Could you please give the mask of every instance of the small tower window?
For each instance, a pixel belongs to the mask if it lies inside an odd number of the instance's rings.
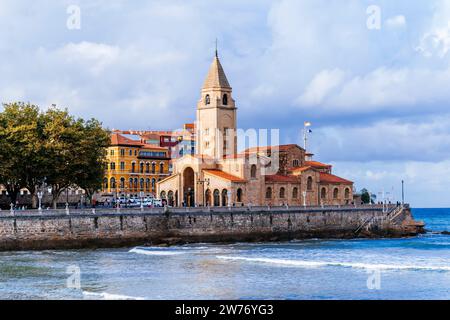
[[[225,94],[223,96],[223,105],[228,105],[228,96],[229,95]]]
[[[205,105],[210,105],[211,101],[210,100],[210,95],[208,95],[210,94],[206,95],[205,100]]]
[[[256,179],[257,171],[257,167],[256,165],[252,165],[251,168],[251,177],[252,179]]]

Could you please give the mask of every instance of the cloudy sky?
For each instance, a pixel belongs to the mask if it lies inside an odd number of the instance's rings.
[[[399,200],[401,180],[405,180],[407,201],[418,207],[450,207],[450,2],[445,0],[387,0],[383,1],[331,0],[269,0],[185,1],[74,0],[66,1],[42,0],[0,0],[0,102],[20,100],[29,101],[45,107],[55,103],[82,117],[97,117],[109,128],[132,129],[148,129],[179,128],[184,122],[193,122],[200,89],[213,55],[215,38],[219,40],[220,55],[239,108],[239,127],[244,128],[281,128],[281,140],[285,143],[301,143],[300,130],[305,119],[313,122],[311,148],[317,159],[334,164],[336,173],[355,181],[357,188],[368,187],[374,193],[391,191]],[[82,19],[75,22],[77,8]],[[380,14],[379,26],[376,17],[377,8]]]

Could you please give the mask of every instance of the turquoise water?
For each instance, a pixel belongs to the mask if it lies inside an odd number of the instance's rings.
[[[412,212],[416,219],[425,221],[430,232],[419,237],[407,239],[357,240],[321,240],[295,241],[287,243],[217,245],[202,244],[164,248],[139,248],[91,250],[0,253],[0,299],[7,299],[450,299],[450,236],[435,234],[436,231],[450,231],[450,209],[417,209]],[[67,288],[67,279],[71,287],[77,287],[77,269],[80,273],[80,288]]]

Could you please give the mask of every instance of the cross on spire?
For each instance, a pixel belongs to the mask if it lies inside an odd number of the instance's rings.
[[[215,55],[218,59],[218,40],[216,37],[215,46]]]

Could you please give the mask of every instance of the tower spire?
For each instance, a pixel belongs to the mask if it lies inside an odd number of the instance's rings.
[[[215,55],[217,59],[218,57],[218,40],[216,37],[215,46]]]

